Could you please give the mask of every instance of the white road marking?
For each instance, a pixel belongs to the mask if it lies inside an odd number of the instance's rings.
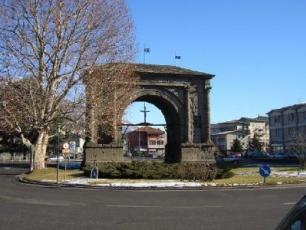
[[[287,206],[288,205],[295,205],[297,203],[295,202],[286,202],[284,203],[282,204]]]
[[[166,208],[182,209],[194,209],[209,208],[221,208],[224,206],[216,205],[206,205],[202,206],[170,206]]]
[[[121,204],[115,205],[113,205],[109,204],[111,205],[106,205],[107,207],[122,208],[159,208],[162,206],[147,205],[119,205]]]
[[[62,206],[64,207],[77,205],[75,206],[83,206],[87,205],[85,203],[77,202],[72,202],[56,200],[49,201],[30,198],[21,198],[6,196],[0,196],[0,200],[3,200],[16,203],[21,203],[26,204],[37,205],[56,206]]]
[[[126,205],[116,204],[108,204],[107,207],[116,208],[160,208],[177,209],[193,209],[210,208],[222,208],[223,206],[216,205],[212,205],[196,206],[167,206],[149,205]]]

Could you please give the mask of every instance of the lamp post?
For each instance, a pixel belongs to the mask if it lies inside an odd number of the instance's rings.
[[[60,149],[60,126],[58,123],[57,128],[57,184],[59,184],[59,157],[60,153],[59,155]]]

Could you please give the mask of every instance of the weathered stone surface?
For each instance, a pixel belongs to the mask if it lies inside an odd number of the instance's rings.
[[[211,88],[210,81],[215,75],[190,70],[174,66],[150,65],[145,65],[135,64],[135,74],[138,80],[136,85],[138,86],[130,96],[131,97],[121,99],[124,104],[128,105],[136,101],[145,101],[153,104],[160,109],[164,116],[167,124],[166,130],[167,132],[167,141],[165,162],[170,163],[185,161],[204,161],[214,159],[213,153],[214,151],[213,145],[210,139],[210,103],[209,96]],[[86,161],[92,161],[95,155],[97,161],[122,161],[122,149],[120,153],[119,147],[108,147],[97,145],[95,147],[85,146],[87,157]],[[95,114],[95,107],[91,107],[87,112],[88,115],[87,120],[88,133],[97,140],[97,122],[91,114]],[[117,125],[113,130],[114,143],[120,146],[121,140],[121,129]]]
[[[97,144],[90,142],[85,145],[84,159],[86,164],[91,164],[95,162],[107,162],[114,161],[119,162],[123,161],[122,146],[120,145],[107,145]]]
[[[181,161],[184,162],[197,162],[201,161],[211,163],[215,163],[214,158],[214,154],[216,150],[217,150],[213,144],[207,144],[203,143],[205,144],[183,144],[182,147],[182,157]]]

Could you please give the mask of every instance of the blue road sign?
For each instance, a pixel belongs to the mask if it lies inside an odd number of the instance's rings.
[[[71,150],[75,150],[76,148],[76,142],[74,141],[70,141],[69,143],[69,147]]]
[[[92,169],[90,174],[90,178],[96,178],[96,180],[99,176],[98,177],[99,171],[100,170],[96,167],[95,167],[93,168]]]
[[[267,165],[263,165],[259,168],[259,172],[261,176],[265,178],[269,176],[271,174],[271,170],[269,166]]]

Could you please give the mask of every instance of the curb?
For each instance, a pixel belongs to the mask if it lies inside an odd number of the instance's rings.
[[[150,186],[142,187],[122,186],[114,186],[110,185],[102,186],[91,185],[77,184],[69,184],[61,183],[59,184],[51,182],[46,182],[34,180],[26,179],[24,174],[16,176],[19,182],[26,184],[36,185],[41,186],[49,187],[68,188],[82,188],[86,189],[115,190],[202,190],[209,187],[201,186],[187,187],[189,186],[177,187],[172,186],[164,187]]]
[[[191,190],[203,191],[216,190],[229,189],[227,190],[236,189],[264,189],[281,188],[285,188],[306,187],[306,183],[296,184],[269,185],[235,185],[214,186],[210,185],[206,186],[193,186],[195,187],[187,186],[178,187],[172,186],[163,187],[153,186],[138,187],[128,186],[112,186],[111,184],[106,186],[87,185],[81,184],[68,184],[64,183],[56,184],[58,183],[40,181],[27,179],[25,177],[25,173],[20,175],[16,176],[19,182],[26,184],[36,185],[41,186],[53,188],[81,188],[85,189],[108,190],[179,190],[188,190],[193,191]]]

